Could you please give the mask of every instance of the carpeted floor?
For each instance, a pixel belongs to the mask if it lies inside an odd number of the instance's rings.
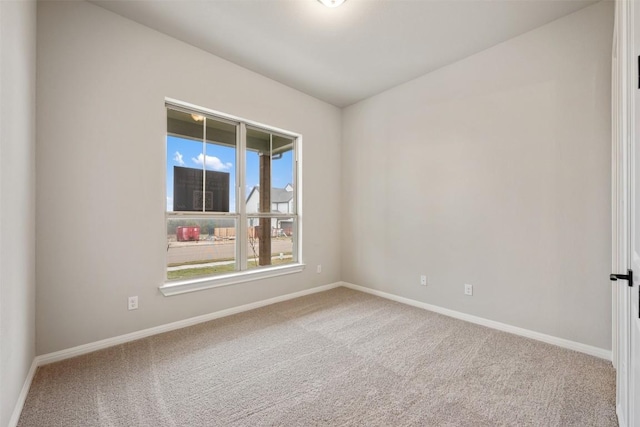
[[[167,333],[38,368],[18,426],[311,426],[316,425],[403,426],[615,426],[615,372],[608,361],[465,322],[344,288],[340,288]]]

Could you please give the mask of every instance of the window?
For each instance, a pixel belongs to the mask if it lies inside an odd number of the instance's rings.
[[[177,102],[167,102],[166,179],[167,282],[160,288],[165,295],[299,271],[303,268],[300,262],[298,189],[299,175],[297,156],[300,136]]]

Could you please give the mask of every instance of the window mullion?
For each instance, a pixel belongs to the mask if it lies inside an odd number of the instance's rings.
[[[237,193],[237,206],[239,214],[238,235],[236,246],[237,257],[240,271],[247,270],[247,243],[248,239],[247,230],[248,222],[246,212],[246,186],[245,182],[246,170],[246,124],[241,122],[239,125],[238,139],[237,144],[238,148],[237,153],[237,167],[236,171]]]

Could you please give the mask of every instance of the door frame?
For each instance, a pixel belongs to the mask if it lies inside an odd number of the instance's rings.
[[[635,123],[634,100],[637,74],[634,47],[634,1],[626,0],[616,0],[612,56],[612,212],[612,272],[625,272],[630,268],[629,239],[632,224],[629,215],[629,205],[631,198],[629,180],[630,163],[633,159],[633,145],[635,136]],[[629,315],[630,293],[625,282],[612,282],[612,362],[616,372],[616,411],[620,427],[627,427],[629,420],[629,388],[631,387],[629,375],[630,349],[630,333],[628,321],[621,317]]]

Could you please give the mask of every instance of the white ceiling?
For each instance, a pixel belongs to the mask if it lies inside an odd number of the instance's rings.
[[[214,1],[174,0],[170,1],[92,0],[93,3],[320,99],[340,107],[349,105],[504,41],[589,5],[596,1],[572,0],[348,0],[340,7],[331,10],[315,0],[220,0]]]

